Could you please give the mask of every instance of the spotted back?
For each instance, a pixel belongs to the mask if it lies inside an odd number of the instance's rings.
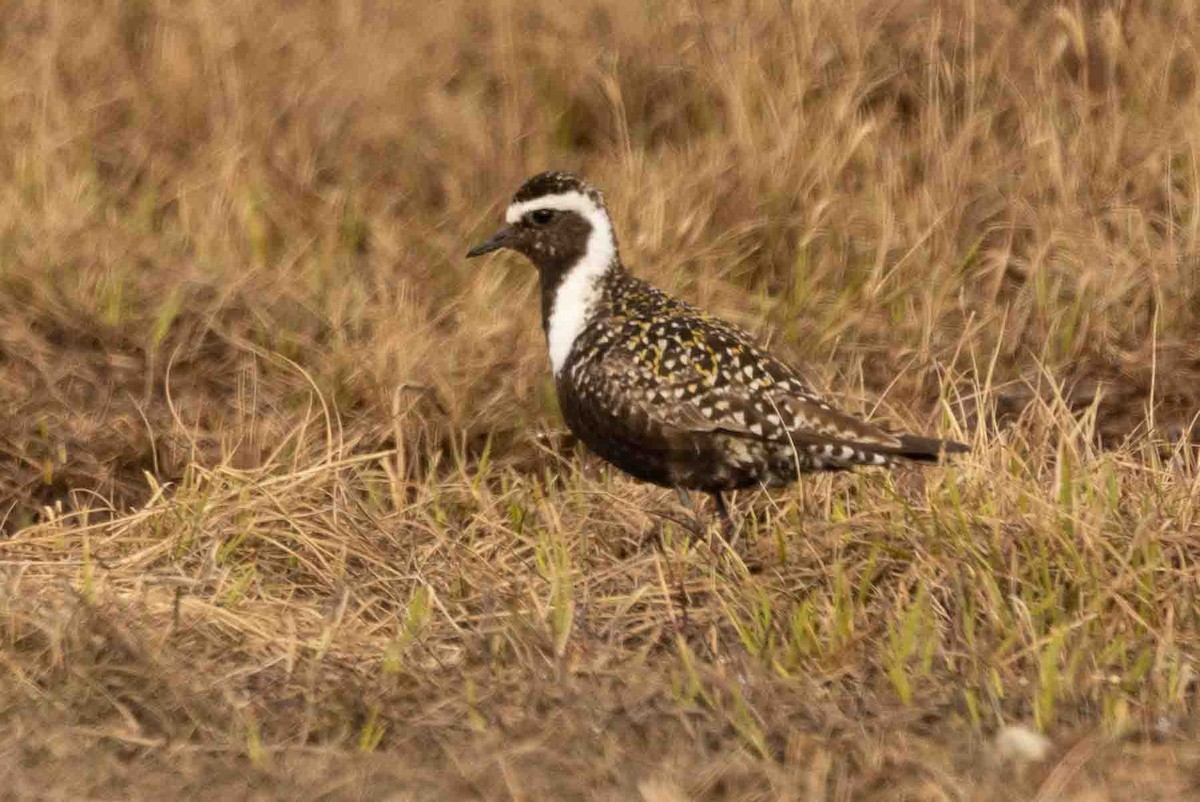
[[[625,274],[614,290],[606,294],[594,323],[584,332],[565,369],[570,392],[613,411],[615,419],[643,428],[652,427],[679,439],[690,433],[705,433],[758,443],[750,458],[777,459],[780,452],[801,470],[835,469],[857,464],[886,464],[889,460],[886,451],[900,447],[899,438],[831,407],[794,370],[759,348],[748,334],[730,324],[707,315]]]

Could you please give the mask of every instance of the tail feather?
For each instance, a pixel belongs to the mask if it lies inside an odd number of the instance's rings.
[[[928,462],[937,462],[950,455],[965,453],[970,450],[967,445],[954,441],[910,435],[901,435],[900,444],[893,452],[896,456],[915,461]]]
[[[811,469],[827,471],[849,470],[857,466],[882,466],[893,465],[900,459],[922,462],[939,462],[946,456],[968,452],[969,448],[964,444],[953,441],[909,435],[894,435],[891,444],[823,438],[819,441],[810,435],[803,447],[811,460]]]

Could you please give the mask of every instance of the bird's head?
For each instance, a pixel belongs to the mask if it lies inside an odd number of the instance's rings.
[[[579,267],[593,272],[606,270],[616,259],[617,251],[613,228],[601,193],[583,180],[568,172],[543,172],[527,180],[516,193],[506,211],[506,225],[485,241],[470,250],[466,257],[471,258],[502,249],[511,249],[527,257],[542,274],[543,284],[557,285],[568,273]]]

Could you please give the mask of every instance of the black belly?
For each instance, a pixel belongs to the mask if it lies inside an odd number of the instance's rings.
[[[640,480],[662,486],[715,492],[767,485],[780,485],[796,480],[796,466],[791,455],[770,444],[711,432],[689,432],[658,425],[645,419],[619,417],[578,399],[572,392],[560,389],[559,400],[564,419],[573,433],[593,452],[626,473]]]
[[[623,471],[640,480],[664,486],[672,486],[671,466],[676,458],[672,456],[670,444],[653,431],[632,431],[628,423],[604,414],[590,405],[581,403],[571,392],[560,392],[559,397],[563,417],[571,431],[594,453]]]

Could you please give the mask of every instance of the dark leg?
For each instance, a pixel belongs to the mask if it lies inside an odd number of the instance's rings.
[[[709,493],[714,502],[716,514],[722,526],[723,533],[727,542],[733,545],[736,534],[736,528],[730,515],[725,501],[721,492],[714,491]]]
[[[688,491],[676,486],[675,491],[680,502],[692,515],[693,519],[692,524],[692,534],[693,538],[698,538],[703,537],[706,528],[704,522],[701,518],[699,512],[694,505]]]
[[[693,512],[695,511],[690,495],[687,490],[680,487],[674,488],[678,499],[682,506]]]
[[[708,540],[712,547],[712,541],[707,536],[709,519],[703,516],[693,501],[688,491],[679,487],[674,487],[679,503],[691,513],[691,520],[663,512],[657,514],[657,516],[677,525],[689,533],[693,541]],[[727,538],[735,532],[725,504],[719,493],[710,493],[716,500],[718,517]],[[658,546],[665,551],[664,530],[660,527],[655,527],[642,536],[642,544],[653,533],[656,537]]]
[[[714,491],[709,493],[714,502],[717,515],[723,525],[728,525],[731,520],[729,514],[728,509],[721,492]]]

